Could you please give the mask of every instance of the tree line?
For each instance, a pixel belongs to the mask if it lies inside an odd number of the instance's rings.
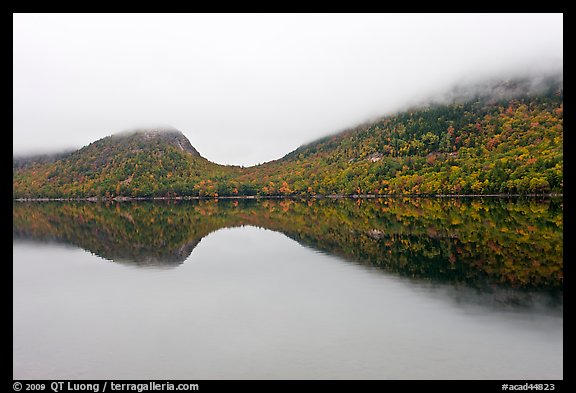
[[[104,138],[57,160],[19,161],[13,168],[13,198],[162,197],[277,196],[352,195],[364,194],[381,195],[492,194],[528,194],[563,193],[563,90],[559,88],[544,93],[494,101],[481,97],[464,102],[415,108],[326,137],[297,149],[278,160],[252,167],[226,166],[215,164],[197,154],[190,154],[165,139],[140,138],[137,133],[123,138]]]

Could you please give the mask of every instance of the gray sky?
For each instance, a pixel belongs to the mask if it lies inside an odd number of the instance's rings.
[[[15,155],[78,148],[111,134],[138,127],[169,125],[182,131],[204,157],[222,164],[252,165],[279,158],[303,144],[399,109],[409,103],[454,85],[488,77],[563,68],[563,14],[93,14],[15,14],[13,18],[13,150]]]

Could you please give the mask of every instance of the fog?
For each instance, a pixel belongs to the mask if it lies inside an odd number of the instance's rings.
[[[455,84],[466,84],[490,78],[563,71],[563,14],[13,14],[13,151],[15,155],[58,151],[81,147],[108,135],[134,128],[167,125],[183,132],[202,156],[221,164],[252,165],[279,158],[302,144],[394,111],[451,88]]]

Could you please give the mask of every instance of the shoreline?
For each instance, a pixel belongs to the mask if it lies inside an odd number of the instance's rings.
[[[372,194],[362,194],[342,195],[338,194],[320,195],[307,195],[303,196],[295,195],[271,196],[220,196],[216,197],[204,196],[206,197],[194,196],[158,197],[116,197],[112,198],[100,197],[70,198],[14,198],[13,202],[50,202],[54,201],[69,202],[73,201],[78,202],[82,201],[89,202],[113,202],[136,201],[186,200],[211,200],[228,199],[232,200],[245,199],[257,200],[262,199],[367,199],[390,198],[490,198],[512,198],[525,197],[532,198],[536,197],[545,198],[552,198],[563,197],[563,193],[550,193],[548,194],[384,194],[380,195]]]

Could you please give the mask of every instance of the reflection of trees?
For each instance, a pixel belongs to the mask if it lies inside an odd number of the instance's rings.
[[[288,199],[270,200],[218,200],[154,202],[126,202],[107,204],[79,202],[15,203],[13,209],[13,235],[15,239],[53,240],[81,247],[107,259],[144,265],[169,265],[183,262],[201,238],[220,228],[244,225],[253,225],[281,232],[304,245],[360,263],[379,267],[387,271],[437,282],[461,282],[481,286],[493,284],[516,287],[561,289],[563,278],[562,249],[563,231],[561,200],[463,199],[421,198],[388,198],[375,200],[327,199],[297,201]]]

